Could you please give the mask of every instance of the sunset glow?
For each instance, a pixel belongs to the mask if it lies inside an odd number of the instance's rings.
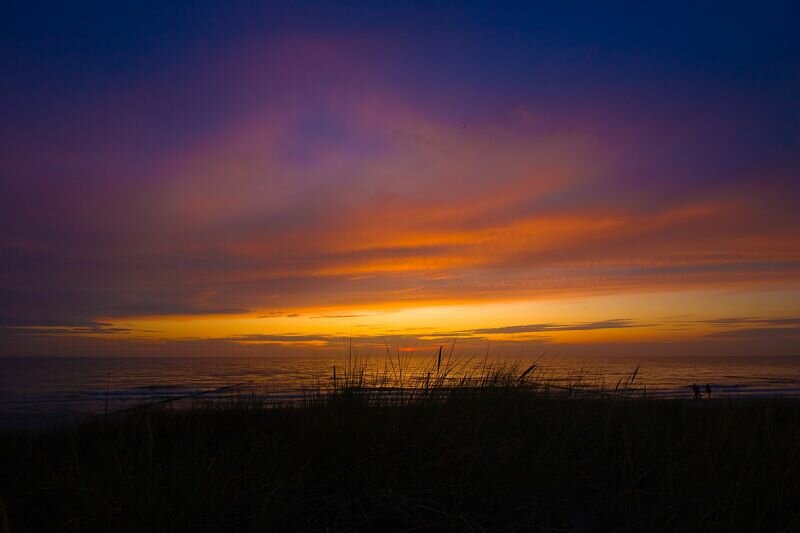
[[[366,9],[332,16],[328,24],[310,24],[304,11],[280,10],[244,20],[233,8],[211,36],[190,25],[165,52],[160,33],[139,36],[129,22],[85,36],[115,49],[116,64],[90,54],[79,39],[28,50],[28,31],[52,40],[76,33],[77,15],[39,27],[8,28],[9,71],[2,87],[0,206],[0,352],[4,355],[267,355],[299,351],[343,350],[350,342],[369,352],[386,345],[425,349],[454,342],[465,351],[576,353],[794,355],[800,347],[800,144],[796,55],[789,44],[760,37],[782,33],[775,16],[746,34],[721,14],[712,28],[686,29],[687,46],[670,46],[644,28],[672,23],[644,13],[636,21],[608,20],[609,32],[564,33],[565,21],[555,13],[484,13],[496,26],[446,25],[446,8],[430,9],[430,20],[419,20],[399,7],[391,16]],[[755,83],[757,68],[770,69],[770,83]],[[623,48],[614,32],[635,36]],[[165,13],[164,27],[177,23]]]

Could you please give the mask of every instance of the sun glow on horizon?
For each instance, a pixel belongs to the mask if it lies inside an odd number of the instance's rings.
[[[176,37],[174,55],[114,47],[114,61],[60,36],[36,54],[20,53],[8,65],[2,96],[10,106],[0,129],[3,176],[0,180],[0,354],[221,353],[328,349],[352,340],[361,344],[434,345],[455,338],[465,350],[480,351],[488,342],[519,350],[540,346],[601,346],[628,352],[639,344],[691,347],[701,342],[709,352],[800,353],[800,217],[797,210],[800,137],[792,132],[795,52],[776,58],[771,34],[720,33],[722,20],[697,31],[676,17],[672,35],[694,36],[692,48],[641,34],[627,51],[611,36],[626,35],[628,19],[603,18],[604,33],[552,19],[555,32],[509,9],[494,13],[517,31],[481,31],[457,17],[447,31],[433,31],[416,9],[361,6],[375,16],[355,30],[352,17],[332,12],[326,25],[311,24],[305,11],[288,27],[267,15],[250,30],[206,34],[193,26]],[[11,36],[24,51],[32,34]],[[131,43],[140,43],[139,27],[129,28]],[[474,11],[478,25],[497,23]]]
[[[733,314],[730,310],[745,306],[751,314],[766,322],[786,319],[800,293],[799,287],[791,292],[771,290],[749,291],[727,290],[568,297],[555,299],[445,304],[414,304],[403,306],[359,306],[310,309],[264,310],[247,313],[206,316],[179,315],[173,316],[129,317],[107,321],[98,331],[72,331],[72,335],[145,341],[224,342],[263,348],[264,355],[283,349],[340,349],[350,342],[363,347],[390,346],[413,349],[457,342],[467,352],[477,352],[490,345],[523,347],[538,344],[551,346],[696,341],[752,327],[760,322]]]

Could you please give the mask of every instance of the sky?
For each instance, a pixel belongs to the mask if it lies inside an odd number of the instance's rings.
[[[796,29],[800,11],[794,2],[725,3],[471,2],[140,2],[13,2],[4,5],[0,33],[0,356],[219,356],[341,352],[351,343],[364,349],[428,350],[454,341],[463,353],[626,355],[800,355],[800,41]]]

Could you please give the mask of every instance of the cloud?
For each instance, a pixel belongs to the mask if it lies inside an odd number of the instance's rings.
[[[333,314],[334,315],[317,315],[308,317],[314,319],[337,319],[354,318],[358,318],[372,316],[374,315],[369,314],[341,314],[337,315]]]
[[[725,330],[707,334],[706,338],[714,339],[731,340],[800,340],[800,327],[766,327],[764,328],[746,328]]]
[[[289,333],[283,334],[254,334],[238,335],[227,337],[216,338],[217,341],[244,342],[263,342],[286,343],[301,343],[322,342],[327,343],[343,339],[344,338],[325,335],[313,335]]]
[[[699,100],[678,95],[646,110],[633,104],[636,95],[607,88],[600,99],[593,89],[565,96],[549,90],[504,106],[506,93],[433,91],[430,79],[413,77],[415,70],[384,58],[381,36],[351,37],[292,35],[220,50],[213,58],[186,62],[178,70],[135,81],[102,100],[90,96],[41,121],[46,127],[5,126],[12,144],[3,149],[4,173],[0,188],[0,315],[9,323],[43,328],[62,325],[64,334],[109,331],[84,324],[135,316],[240,314],[251,311],[264,317],[297,315],[269,309],[302,309],[313,317],[346,318],[359,315],[319,314],[314,308],[478,302],[716,287],[744,287],[793,283],[800,279],[800,218],[793,202],[796,161],[770,157],[750,140],[773,127],[737,101],[719,102],[712,89]],[[638,327],[633,318],[599,322],[525,324],[452,333],[471,336]],[[193,89],[187,80],[198,80],[197,100],[176,101],[174,86]],[[638,96],[649,102],[660,94],[649,90]]]
[[[336,344],[351,343],[366,345],[384,345],[388,343],[410,343],[427,345],[449,343],[455,340],[468,342],[472,345],[489,342],[487,335],[541,333],[565,331],[580,331],[639,327],[643,326],[629,319],[611,319],[602,321],[565,324],[550,323],[451,331],[415,332],[398,331],[387,334],[366,335],[362,334],[348,336],[342,335],[309,334],[293,333],[273,333],[238,335],[216,338],[217,341],[230,342],[303,344],[308,343]],[[539,335],[534,338],[526,337],[524,341],[550,342],[551,337]]]
[[[710,325],[721,327],[736,327],[744,325],[782,326],[800,325],[800,317],[729,317],[699,321]]]
[[[562,331],[577,331],[642,327],[644,324],[639,324],[630,319],[611,319],[602,321],[567,324],[547,323],[509,326],[468,330],[466,332],[472,334],[511,334],[532,333]]]
[[[17,325],[0,325],[0,330],[4,330],[12,335],[27,336],[64,336],[87,335],[109,335],[151,333],[158,333],[158,331],[141,329],[122,326],[113,323],[91,322],[55,325],[39,325],[35,326]]]

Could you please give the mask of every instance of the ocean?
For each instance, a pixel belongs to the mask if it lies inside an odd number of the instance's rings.
[[[323,390],[331,385],[335,366],[340,380],[348,367],[364,367],[368,386],[376,378],[390,376],[391,385],[407,384],[436,368],[436,356],[411,354],[393,358],[379,357],[358,360],[346,357],[294,356],[277,356],[257,358],[13,358],[0,358],[0,427],[40,427],[65,423],[87,415],[113,412],[144,403],[199,394],[206,398],[217,398],[233,394],[267,395],[281,401],[299,397],[309,390]],[[691,383],[710,384],[713,398],[784,396],[800,396],[800,357],[567,357],[553,357],[516,360],[522,371],[535,360],[539,378],[558,385],[568,385],[581,382],[613,389],[620,380],[625,381],[639,367],[634,384],[649,397],[692,397]],[[499,357],[484,359],[449,358],[445,355],[442,365],[455,379],[482,367],[511,363]],[[216,392],[209,391],[243,383],[236,387]]]

